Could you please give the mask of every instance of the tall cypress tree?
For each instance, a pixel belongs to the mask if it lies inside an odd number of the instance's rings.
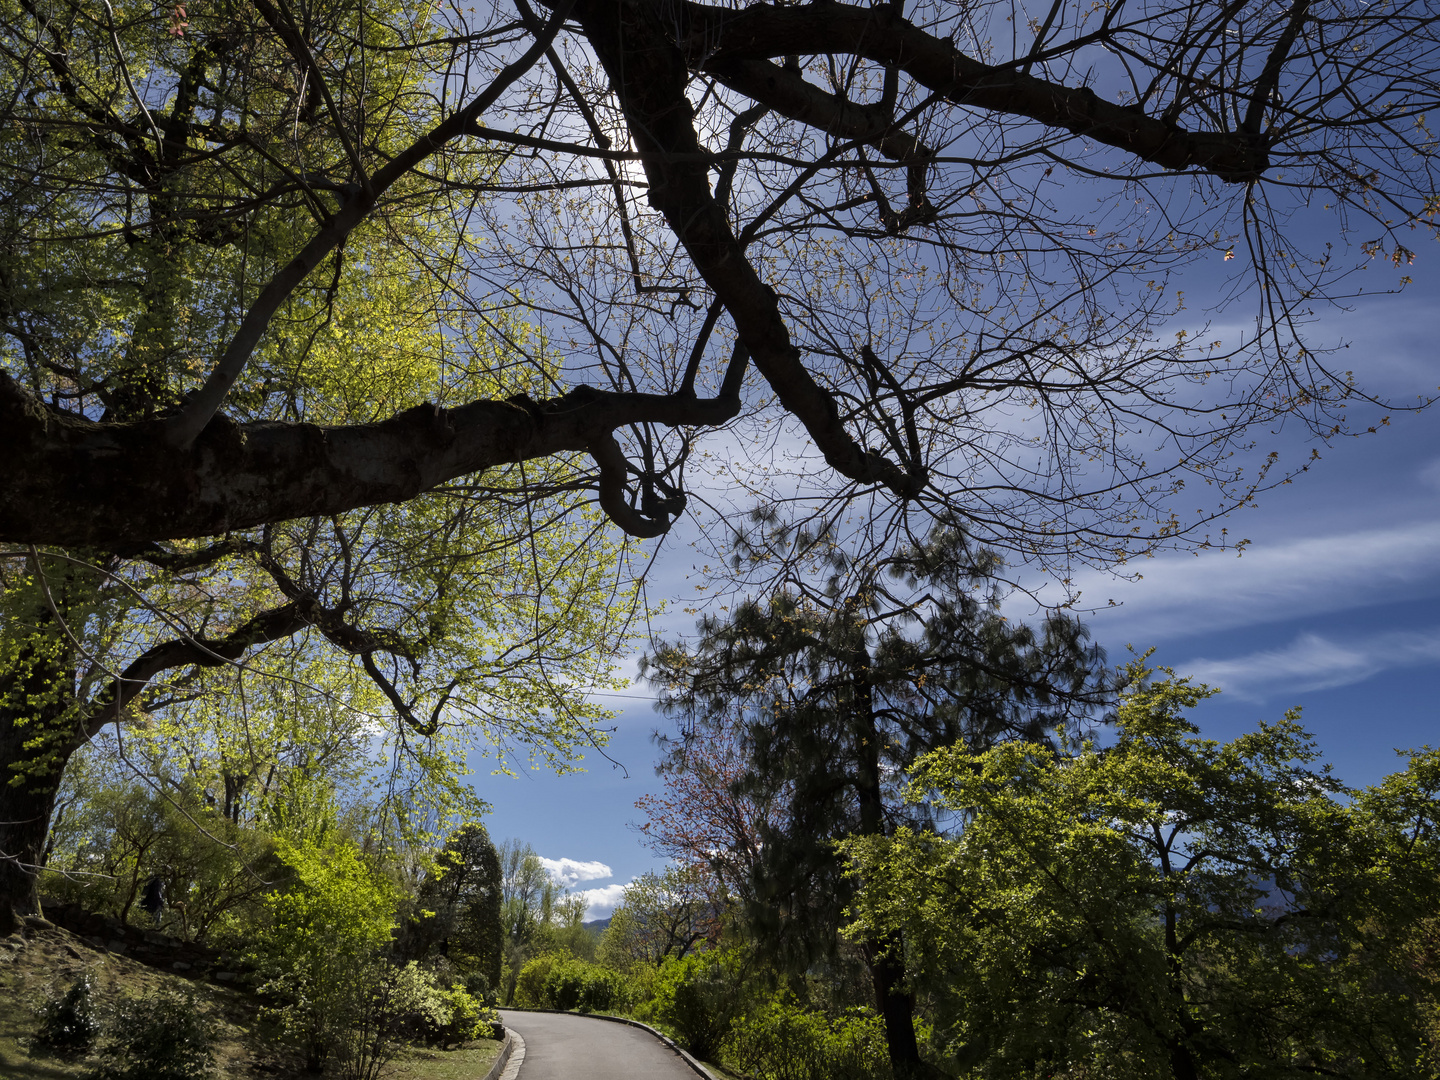
[[[1112,699],[1102,653],[1076,619],[1052,612],[1037,628],[1007,620],[999,611],[998,559],[970,549],[960,531],[945,527],[890,558],[857,569],[836,553],[825,557],[826,580],[818,587],[793,574],[785,587],[700,622],[694,642],[663,644],[646,662],[646,674],[661,690],[662,709],[679,722],[679,735],[662,739],[664,771],[681,772],[694,749],[726,728],[738,736],[747,756],[732,793],[780,800],[785,810],[767,821],[742,901],[751,932],[781,966],[801,970],[832,953],[854,885],[845,878],[833,842],[847,836],[889,834],[900,821],[931,826],[926,808],[905,805],[898,792],[915,757],[936,747],[958,745],[980,749],[1010,738],[1047,739],[1094,718]],[[888,939],[860,942],[897,1076],[922,1070],[913,1023],[914,1000],[904,987],[903,942]]]

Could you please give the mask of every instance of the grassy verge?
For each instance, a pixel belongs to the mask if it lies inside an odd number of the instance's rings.
[[[503,1042],[485,1039],[473,1042],[454,1050],[443,1050],[415,1047],[405,1049],[392,1065],[394,1080],[479,1080],[487,1073],[500,1051]]]

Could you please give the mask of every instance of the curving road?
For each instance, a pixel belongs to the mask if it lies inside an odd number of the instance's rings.
[[[678,1053],[645,1030],[620,1023],[572,1014],[531,1013],[501,1010],[503,1024],[517,1032],[525,1042],[525,1057],[518,1071],[518,1080],[702,1080]]]

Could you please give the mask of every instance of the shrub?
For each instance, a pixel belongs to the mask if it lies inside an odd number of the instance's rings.
[[[469,993],[464,985],[456,983],[443,990],[433,975],[413,961],[401,968],[392,969],[388,977],[387,995],[392,1015],[391,1029],[407,1040],[436,1045],[452,1045],[493,1033],[499,1022],[499,1014]]]
[[[92,1080],[199,1080],[210,1075],[213,1067],[213,1028],[202,1005],[192,990],[184,992],[166,989],[151,997],[122,999],[108,1028],[108,1035],[99,1052],[100,1064],[91,1075]]]
[[[549,1007],[564,1010],[578,1010],[582,1012],[605,1011],[624,1008],[629,1002],[628,986],[624,977],[606,968],[571,957],[558,961],[550,966],[541,989],[543,999]]]
[[[464,984],[465,990],[473,997],[488,1007],[493,1008],[498,1005],[498,998],[497,989],[491,985],[489,978],[483,972],[472,972],[465,977]]]
[[[36,1038],[37,1042],[54,1050],[66,1053],[77,1053],[87,1051],[99,1035],[100,1024],[92,996],[93,986],[90,976],[82,974],[63,994],[53,995],[36,1010],[41,1022]]]
[[[370,1017],[378,1000],[389,1000],[384,982],[390,969],[382,954],[390,946],[396,895],[392,883],[370,865],[355,844],[339,839],[323,848],[309,842],[296,844],[281,840],[276,846],[296,877],[289,887],[265,898],[265,918],[254,931],[249,956],[261,980],[259,990],[277,1004],[268,1011],[312,1071],[319,1071],[333,1052],[344,1048],[361,1016]]]
[[[548,1005],[544,990],[551,968],[564,959],[554,954],[544,954],[526,962],[520,970],[515,983],[514,998],[516,1005],[532,1007],[553,1007]]]
[[[677,960],[669,957],[657,971],[653,985],[653,1018],[672,1030],[687,1050],[701,1059],[712,1060],[734,1019],[742,1010],[745,998],[743,963],[739,952],[732,949],[714,949]]]
[[[503,1025],[497,1010],[472,994],[463,986],[455,983],[446,994],[447,1004],[450,1010],[450,1020],[441,1033],[448,1043],[463,1042],[482,1037],[503,1038]]]
[[[891,1076],[882,1020],[868,1009],[854,1010],[838,1018],[804,1010],[789,995],[779,995],[735,1020],[721,1046],[721,1061],[726,1067],[758,1080],[864,1080]]]

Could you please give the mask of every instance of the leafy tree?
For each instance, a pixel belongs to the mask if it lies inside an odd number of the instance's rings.
[[[317,504],[251,529],[221,523],[216,543],[172,541],[185,530],[167,528],[151,542],[0,550],[0,758],[8,767],[0,795],[0,923],[36,906],[34,879],[67,759],[107,724],[138,720],[204,746],[210,787],[235,822],[246,799],[263,801],[275,764],[255,748],[278,748],[307,720],[292,701],[307,683],[316,702],[349,711],[350,733],[372,729],[381,706],[397,716],[391,755],[404,781],[444,788],[470,812],[456,778],[468,739],[526,744],[562,763],[587,741],[598,710],[576,689],[602,683],[629,614],[628,590],[614,576],[616,553],[572,489],[573,468],[557,459],[419,500],[327,510]],[[0,158],[9,197],[0,211],[0,378],[76,407],[78,420],[141,426],[181,407],[191,374],[225,346],[257,297],[346,197],[320,144],[352,121],[366,150],[388,155],[427,122],[426,72],[402,40],[428,19],[428,5],[342,0],[308,9],[305,41],[285,4],[211,6],[183,28],[132,2],[91,13],[75,5],[19,2],[0,12],[12,49],[0,61],[0,87],[36,102],[34,138],[3,137]],[[554,384],[560,363],[537,334],[503,312],[450,309],[420,256],[453,240],[455,223],[393,207],[350,229],[314,281],[291,280],[267,310],[269,337],[252,344],[250,374],[231,386],[237,423],[362,426],[451,394],[515,395]],[[473,182],[494,160],[473,155],[452,163],[451,179]],[[308,65],[355,62],[341,87]],[[503,362],[504,349],[518,342],[533,354],[523,369]],[[289,712],[259,684],[270,677],[289,687]],[[317,128],[309,106],[325,100],[333,109]],[[263,714],[276,729],[276,744],[256,730]],[[372,684],[373,702],[354,690],[355,675]],[[413,194],[423,181],[412,177],[391,192]],[[531,500],[512,498],[522,472]]]
[[[1224,744],[1200,738],[1183,713],[1214,691],[1172,678],[1133,690],[1122,702],[1114,745],[1084,744],[1074,755],[1043,744],[1014,742],[980,752],[961,746],[938,749],[915,764],[908,798],[965,815],[954,836],[905,827],[888,837],[853,837],[842,843],[860,886],[848,934],[904,940],[908,975],[935,1005],[941,1033],[965,1075],[1036,1078],[1083,1068],[1125,1077],[1419,1076],[1437,984],[1411,948],[1440,901],[1436,823],[1440,815],[1440,759],[1433,750],[1411,755],[1407,769],[1372,788],[1351,791],[1314,763],[1319,751],[1293,715]]]
[[[713,880],[700,868],[670,866],[661,874],[647,872],[626,886],[598,948],[596,959],[623,972],[638,963],[658,965],[671,956],[681,960],[691,951],[718,940],[726,899],[713,888]]]
[[[106,912],[124,921],[138,918],[140,893],[153,878],[163,882],[165,927],[169,933],[201,940],[244,910],[253,907],[272,886],[275,869],[272,840],[264,833],[240,826],[216,813],[190,785],[173,785],[148,777],[140,780],[126,771],[106,782],[96,782],[73,807],[60,828],[51,832],[55,847],[41,879],[48,897],[81,903],[89,910]]]
[[[293,872],[292,884],[267,896],[266,915],[250,944],[249,957],[261,979],[260,989],[280,1002],[274,1012],[286,1036],[299,1049],[307,1068],[318,1072],[332,1054],[341,1049],[360,1015],[369,1007],[371,994],[383,983],[388,966],[383,956],[390,946],[398,898],[393,883],[347,838],[336,836],[325,842],[279,840],[279,854]]]
[[[848,594],[834,591],[844,565],[821,587],[798,587],[738,606],[726,619],[705,618],[694,647],[663,646],[645,668],[662,693],[662,708],[682,723],[662,770],[684,773],[692,746],[705,747],[711,732],[737,731],[747,754],[745,769],[730,785],[765,806],[783,791],[784,812],[758,819],[758,852],[742,854],[752,867],[741,893],[751,930],[773,957],[801,970],[834,950],[843,912],[854,890],[833,845],[845,836],[886,836],[904,821],[929,821],[927,809],[901,800],[901,782],[919,755],[942,746],[984,747],[1009,738],[1035,739],[1070,727],[1107,701],[1100,652],[1087,644],[1083,627],[1063,617],[1052,616],[1038,633],[999,615],[993,560],[973,557],[959,532],[943,531],[859,575],[861,585]],[[920,1066],[902,952],[883,935],[860,940],[895,1067],[900,1073]]]
[[[1306,313],[1373,257],[1401,273],[1434,212],[1435,19],[1426,4],[1266,3],[1218,10],[1200,0],[1148,0],[1119,8],[1062,2],[1032,27],[1023,5],[714,5],[691,1],[675,12],[610,0],[454,9],[396,0],[335,0],[298,10],[276,0],[225,0],[174,22],[164,11],[125,1],[101,14],[63,0],[11,0],[4,9],[4,105],[6,374],[0,386],[5,476],[0,537],[91,549],[207,535],[401,500],[487,469],[585,450],[597,467],[584,481],[616,521],[640,535],[664,531],[682,508],[692,429],[722,425],[763,398],[801,425],[839,486],[966,513],[983,543],[1108,561],[1205,528],[1206,519],[1304,463],[1265,476],[1237,469],[1231,450],[1284,417],[1330,433],[1357,389],[1300,337]],[[552,380],[533,401],[508,388],[449,388],[423,409],[373,393],[378,415],[325,434],[303,410],[273,420],[252,410],[285,399],[310,337],[349,327],[290,315],[297,296],[326,312],[348,262],[386,270],[395,254],[406,271],[384,284],[415,294],[463,352],[482,296],[546,317],[586,380],[572,391]],[[1243,267],[1258,325],[1240,337],[1168,332],[1182,307],[1169,272],[1204,256]],[[1211,483],[1217,504],[1183,520],[1172,496]],[[536,350],[512,337],[495,366],[528,367]],[[1336,212],[1329,230],[1287,220],[1309,206]]]
[[[499,850],[501,870],[504,983],[502,999],[506,1004],[513,1003],[517,978],[529,959],[544,949],[546,932],[556,920],[558,907],[563,901],[563,891],[547,871],[532,848],[528,844],[512,839],[501,843]]]
[[[763,788],[740,785],[748,765],[741,734],[734,726],[713,726],[702,740],[692,740],[685,748],[683,768],[663,768],[663,792],[642,796],[634,805],[646,815],[639,827],[648,845],[662,856],[679,861],[688,873],[711,878],[711,892],[736,897],[746,894],[758,863],[765,833],[784,832],[782,821],[788,793],[784,784]]]
[[[862,497],[881,548],[921,515],[959,520],[983,544],[1058,564],[1117,561],[1175,542],[1207,543],[1213,517],[1309,464],[1244,453],[1252,433],[1297,424],[1323,437],[1341,434],[1365,389],[1303,336],[1309,311],[1350,291],[1344,275],[1371,265],[1395,288],[1434,218],[1435,19],[1425,4],[1263,2],[1214,10],[1201,0],[1059,5],[1028,34],[1024,5],[652,5],[613,0],[439,8],[419,0],[219,0],[183,19],[136,1],[6,0],[0,12],[0,450],[0,514],[7,636],[0,648],[0,759],[26,771],[0,795],[0,904],[26,911],[63,761],[97,727],[171,698],[151,681],[239,663],[265,645],[303,635],[356,659],[420,742],[449,719],[581,745],[567,718],[593,719],[575,689],[602,677],[619,627],[606,616],[614,562],[578,514],[586,497],[635,536],[663,533],[686,507],[686,472],[714,461],[694,440],[743,413],[762,436],[796,424],[818,452],[806,484],[832,522]],[[1171,331],[1184,306],[1170,270],[1206,257],[1246,273],[1216,295],[1254,299],[1254,332]],[[726,483],[772,495],[763,457],[726,464]],[[1333,229],[1311,229],[1316,206],[1335,210]],[[1192,518],[1191,491],[1216,493]]]
[[[521,560],[508,558],[505,534],[492,535],[461,501],[435,497],[452,511],[431,518],[439,538],[420,546],[414,536],[385,536],[386,525],[368,511],[349,521],[331,521],[322,535],[269,530],[255,541],[228,541],[200,552],[187,572],[182,558],[137,576],[116,558],[101,569],[66,555],[0,561],[5,618],[0,626],[0,737],[7,774],[0,792],[4,861],[0,863],[0,909],[33,911],[35,870],[41,861],[47,828],[69,757],[110,723],[142,720],[158,741],[177,740],[189,753],[171,758],[237,820],[247,799],[254,816],[289,769],[337,768],[343,755],[353,783],[381,748],[373,717],[383,709],[396,717],[388,741],[395,820],[406,825],[406,805],[417,803],[477,813],[474,796],[459,780],[467,746],[476,740],[512,750],[517,743],[563,768],[587,742],[600,711],[582,689],[607,682],[613,645],[623,637],[629,602],[607,577],[616,555],[581,517],[554,529]],[[413,504],[393,524],[420,528]],[[566,532],[589,550],[566,551]],[[263,689],[265,680],[278,680],[281,691]]]
[[[373,713],[382,708],[379,692],[361,672],[289,667],[305,684],[282,679],[274,657],[255,663],[257,677],[268,668],[273,677],[222,679],[192,690],[193,696],[120,732],[105,732],[90,741],[69,761],[59,795],[62,809],[52,823],[42,887],[47,895],[126,917],[132,914],[139,890],[155,876],[163,880],[169,931],[203,938],[252,907],[277,879],[273,835],[324,843],[338,830],[359,836],[392,820],[405,775],[391,775],[392,789],[375,800],[374,782],[388,767],[374,729]],[[408,815],[466,805],[443,788],[412,776]]]

